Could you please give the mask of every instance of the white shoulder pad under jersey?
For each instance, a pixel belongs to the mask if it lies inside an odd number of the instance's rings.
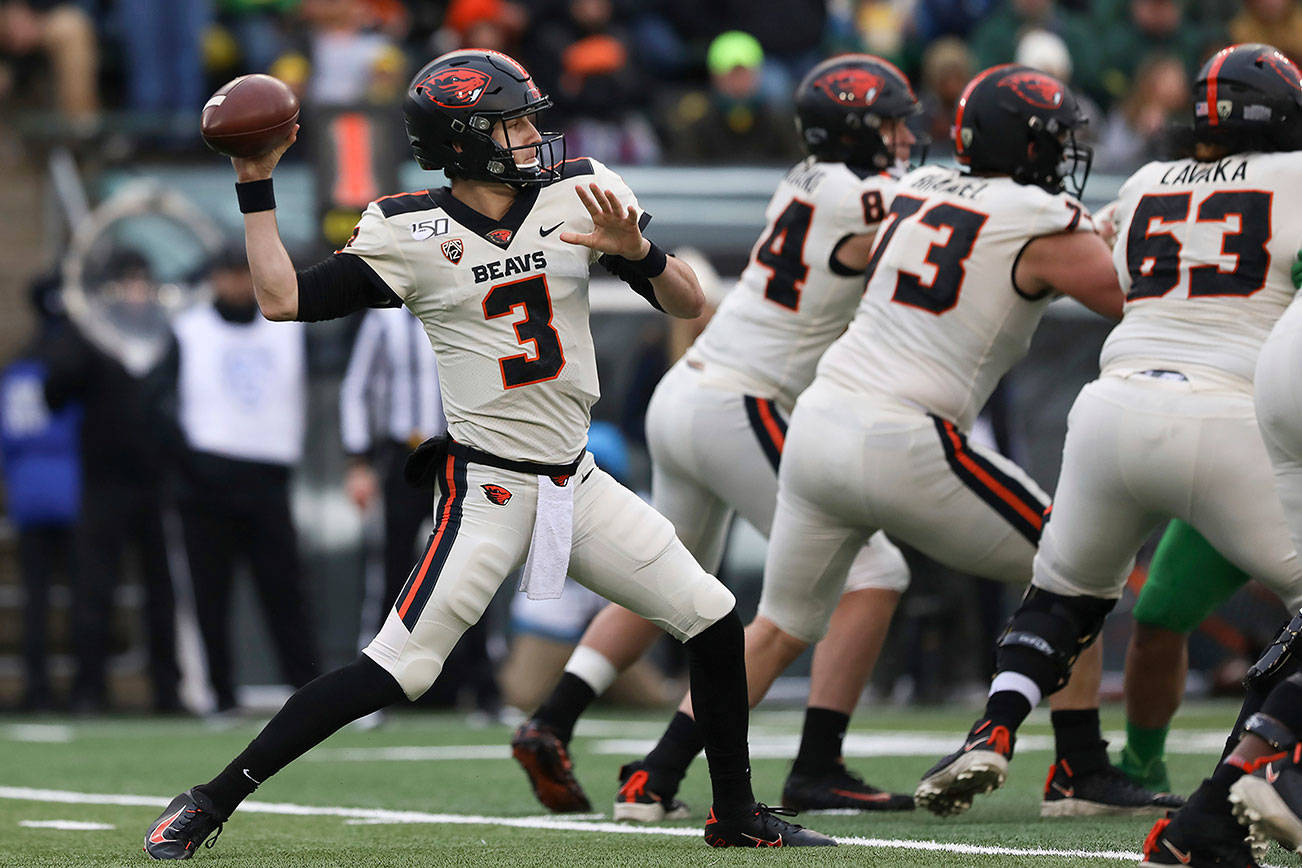
[[[574,188],[594,182],[614,192],[623,205],[638,205],[622,178],[594,159],[567,160],[565,178],[543,188],[524,188],[501,220],[492,220],[456,200],[446,188],[386,197],[370,204],[344,252],[356,255],[420,318],[436,353],[449,432],[455,440],[508,459],[565,464],[579,455],[586,442],[591,406],[600,395],[589,321],[589,269],[597,255],[590,249],[560,241],[561,231],[591,232],[594,224]],[[651,217],[639,210],[643,227]]]
[[[1111,333],[1101,353],[1103,369],[1159,367],[1197,369],[1229,376],[1227,383],[1250,387],[1260,346],[1295,294],[1289,271],[1302,239],[1302,212],[1295,197],[1302,188],[1302,152],[1239,154],[1209,164],[1186,160],[1150,163],[1139,170],[1123,185],[1118,202],[1119,231],[1114,249],[1114,265],[1127,296],[1123,320]]]
[[[834,259],[839,245],[851,236],[874,232],[889,208],[896,180],[884,173],[862,174],[841,163],[819,163],[811,158],[790,169],[766,208],[766,226],[739,281],[689,352],[688,358],[704,362],[715,376],[752,395],[776,400],[788,408],[813,378],[818,359],[849,323],[863,293],[864,274],[847,269]]]
[[[868,289],[846,334],[826,352],[817,374],[858,393],[887,396],[969,428],[1000,378],[1025,352],[1049,299],[1047,294],[1028,296],[1013,284],[1013,269],[1024,246],[1034,238],[1057,233],[1093,230],[1088,214],[1074,197],[1016,183],[1008,177],[973,177],[951,168],[935,166],[917,169],[900,180],[891,210],[879,231],[869,268]]]

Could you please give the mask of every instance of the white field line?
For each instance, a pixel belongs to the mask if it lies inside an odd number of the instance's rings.
[[[505,742],[496,744],[449,746],[445,745],[421,745],[356,748],[319,748],[305,756],[308,761],[382,762],[387,761],[504,760],[512,756]],[[939,757],[954,749],[958,735],[919,731],[888,733],[849,733],[844,741],[843,756],[860,758],[890,756]],[[1224,745],[1225,733],[1218,730],[1175,730],[1168,737],[1167,750],[1170,754],[1219,755]],[[750,754],[755,759],[790,759],[798,749],[799,738],[796,734],[770,735],[751,731]],[[637,738],[606,738],[588,742],[589,750],[599,755],[645,755],[655,744],[654,740]],[[1017,748],[1022,753],[1052,750],[1053,736],[1026,735],[1018,739]],[[1106,736],[1116,744],[1124,743],[1125,734],[1108,732]]]
[[[102,823],[70,820],[23,820],[19,822],[19,826],[27,828],[52,829],[64,831],[87,831],[110,830],[116,829],[115,825]]]
[[[331,816],[371,823],[484,825],[562,831],[600,832],[614,834],[684,837],[699,837],[701,833],[697,828],[683,827],[640,826],[604,821],[597,822],[560,819],[552,817],[504,817],[429,813],[413,811],[317,806],[251,801],[241,805],[242,812],[303,816]],[[1136,852],[1110,850],[1100,851],[1002,847],[920,840],[843,837],[836,840],[843,845],[880,849],[946,852],[965,855],[1040,856],[1067,858],[1087,858],[1135,862],[1142,856]],[[161,808],[169,802],[169,798],[121,794],[97,794],[33,788],[0,786],[0,798],[25,801],[67,804],[130,806]]]

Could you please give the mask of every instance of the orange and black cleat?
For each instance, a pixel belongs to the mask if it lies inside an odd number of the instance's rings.
[[[784,820],[782,816],[794,816],[797,812],[781,808],[773,808],[757,802],[749,814],[735,818],[718,820],[712,807],[704,829],[704,840],[712,847],[737,847],[758,848],[820,846],[834,846],[838,843],[833,838]]]
[[[975,795],[989,792],[1001,786],[1006,781],[1008,766],[1013,754],[1015,738],[1007,726],[993,724],[993,720],[985,719],[975,724],[968,734],[959,750],[943,758],[925,773],[915,791],[914,799],[918,805],[940,816],[956,815],[970,808]]]
[[[192,789],[175,797],[147,830],[144,841],[143,851],[151,858],[161,860],[190,859],[213,831],[218,832],[208,842],[207,847],[213,847],[220,833],[225,818],[218,816],[211,802],[202,794]]]
[[[511,739],[512,754],[524,770],[539,801],[550,810],[557,813],[589,812],[592,808],[589,800],[573,773],[573,765],[565,744],[549,726],[531,718],[519,726]]]
[[[638,761],[621,766],[619,774],[621,785],[617,793],[612,816],[617,820],[647,823],[685,819],[691,815],[687,805],[673,796],[677,788],[662,778],[658,781],[655,776],[642,762]]]
[[[1160,868],[1164,866],[1188,866],[1192,868],[1262,868],[1255,859],[1249,842],[1245,839],[1242,829],[1227,828],[1223,817],[1211,818],[1201,811],[1197,817],[1182,817],[1183,811],[1178,815],[1157,820],[1144,841],[1139,868]],[[1208,819],[1215,820],[1204,828],[1195,828]]]

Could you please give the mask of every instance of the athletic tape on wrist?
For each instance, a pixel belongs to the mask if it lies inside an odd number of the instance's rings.
[[[246,182],[236,182],[235,187],[241,213],[246,214],[274,210],[276,206],[272,178]]]

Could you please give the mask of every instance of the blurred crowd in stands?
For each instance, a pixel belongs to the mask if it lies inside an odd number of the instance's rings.
[[[1302,5],[1296,0],[758,0],[390,0],[0,0],[0,98],[17,105],[54,107],[71,129],[92,137],[104,113],[128,112],[137,127],[165,126],[171,118],[192,148],[193,117],[214,87],[240,73],[269,72],[293,84],[309,106],[397,104],[411,72],[431,57],[458,47],[497,48],[521,59],[556,103],[545,123],[565,130],[571,149],[619,165],[654,163],[786,163],[799,153],[788,110],[793,84],[820,58],[840,51],[868,51],[894,60],[916,84],[926,109],[918,122],[944,155],[954,106],[969,75],[997,62],[1023,62],[1062,77],[1087,97],[1100,169],[1125,172],[1151,157],[1161,146],[1161,130],[1187,103],[1191,77],[1206,56],[1228,41],[1268,41],[1302,60]]]

